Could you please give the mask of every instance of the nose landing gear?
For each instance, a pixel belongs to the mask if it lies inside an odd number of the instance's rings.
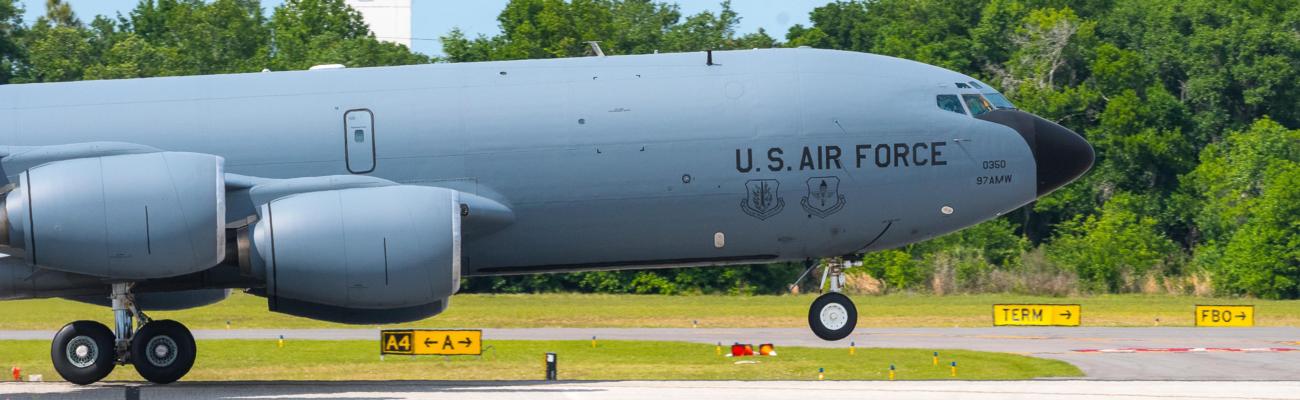
[[[814,301],[810,307],[808,315],[809,326],[815,335],[824,340],[831,341],[837,341],[849,336],[855,330],[858,314],[856,307],[849,297],[841,293],[845,282],[843,270],[853,265],[853,262],[837,258],[827,260],[823,274],[821,287],[829,287],[829,292],[821,295]],[[800,278],[800,280],[818,266],[809,259],[808,268]]]
[[[857,319],[857,311],[853,302],[846,296],[837,292],[830,292],[819,296],[810,307],[809,314],[809,324],[814,334],[826,341],[838,341],[850,335],[856,327]]]
[[[77,321],[64,326],[55,336],[51,346],[51,357],[56,371],[67,381],[81,385],[94,383],[108,376],[117,365],[133,364],[140,375],[150,382],[163,384],[173,382],[184,376],[193,365],[196,353],[195,341],[189,330],[179,323],[168,320],[153,321],[140,310],[129,291],[132,283],[113,283],[111,298],[115,321],[115,330],[111,330],[102,324],[94,321]]]

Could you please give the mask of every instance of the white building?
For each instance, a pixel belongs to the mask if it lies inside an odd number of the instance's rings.
[[[347,4],[361,13],[371,30],[378,40],[400,44],[411,47],[412,29],[412,0],[346,0]]]

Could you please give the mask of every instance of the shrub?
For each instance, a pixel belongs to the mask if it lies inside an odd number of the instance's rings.
[[[1139,279],[1163,264],[1167,256],[1179,248],[1159,230],[1155,219],[1138,213],[1142,197],[1122,193],[1114,196],[1103,206],[1101,215],[1078,218],[1061,224],[1060,232],[1046,248],[1049,259],[1075,270],[1085,289],[1097,292],[1135,291],[1140,285]]]

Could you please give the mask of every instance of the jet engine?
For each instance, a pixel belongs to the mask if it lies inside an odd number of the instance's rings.
[[[211,155],[174,152],[148,153],[75,158],[44,163],[26,170],[18,175],[14,188],[0,199],[0,245],[23,249],[27,262],[40,267],[73,273],[124,280],[157,279],[197,272],[218,265],[225,255],[223,158]]]
[[[309,192],[282,197],[260,206],[258,222],[239,231],[239,263],[245,274],[266,280],[265,294],[271,311],[336,322],[362,324],[407,322],[428,317],[444,311],[451,295],[459,289],[461,217],[458,192],[442,188],[394,185]]]

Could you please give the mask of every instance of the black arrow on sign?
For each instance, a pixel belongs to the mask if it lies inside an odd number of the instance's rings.
[[[473,343],[471,339],[467,337],[463,341],[457,342],[463,344],[467,347],[471,345]]]
[[[1245,319],[1245,314],[1246,313],[1242,312],[1238,315],[1238,318],[1243,319]]]
[[[423,343],[427,346],[425,347],[431,347],[439,342],[435,341],[432,341],[431,338],[426,338],[426,341]]]
[[[1069,310],[1066,310],[1064,313],[1060,314],[1057,315],[1061,316],[1065,317],[1063,318],[1070,319],[1072,315],[1072,314]]]

